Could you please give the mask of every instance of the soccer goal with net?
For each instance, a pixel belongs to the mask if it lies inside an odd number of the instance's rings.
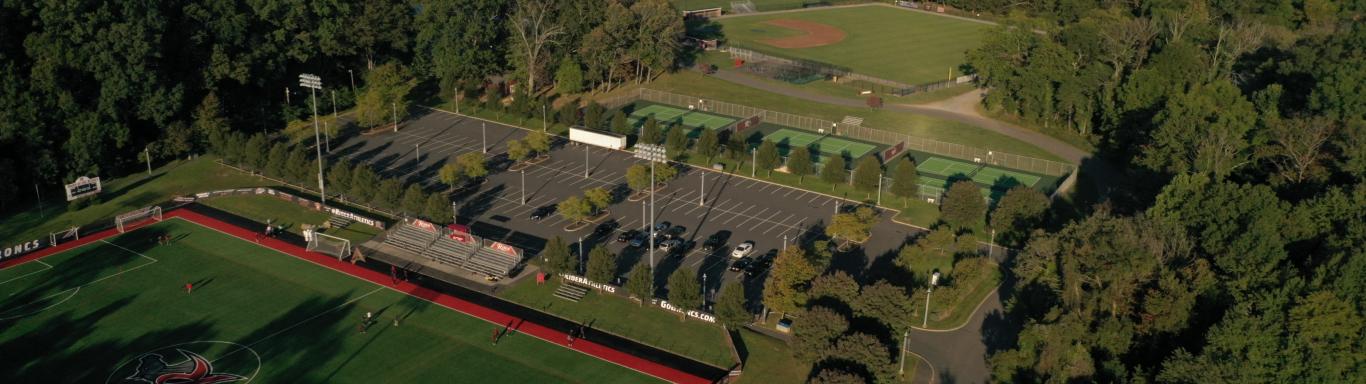
[[[306,233],[307,249],[309,251],[327,254],[335,256],[340,260],[351,255],[352,251],[351,244],[349,240],[334,236],[328,235],[314,231],[310,231]]]
[[[50,233],[49,237],[51,246],[55,246],[61,243],[74,240],[79,240],[79,227],[74,226],[67,229]]]
[[[749,0],[744,1],[731,1],[731,12],[736,14],[747,13],[753,13],[757,12],[757,8],[753,2]]]
[[[150,206],[116,216],[116,225],[119,232],[123,233],[137,223],[143,220],[150,218],[158,221],[162,220],[162,209],[158,206]]]

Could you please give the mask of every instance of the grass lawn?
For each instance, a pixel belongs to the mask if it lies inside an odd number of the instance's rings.
[[[743,368],[743,373],[737,383],[801,383],[806,381],[810,366],[799,361],[793,357],[792,352],[786,344],[779,340],[742,328],[739,333],[744,346],[748,352],[747,360]]]
[[[302,235],[302,224],[320,225],[329,219],[330,214],[312,210],[290,202],[266,195],[239,195],[216,197],[198,201],[201,204],[225,211],[260,222],[265,222],[270,219],[274,225],[283,225],[288,232]],[[379,234],[382,230],[359,223],[353,223],[347,227],[327,229],[324,233],[351,240],[353,244],[358,244]]]
[[[62,198],[61,186],[47,186],[43,194],[45,198],[42,211],[35,207],[0,218],[0,239],[29,240],[41,237],[45,239],[49,233],[76,225],[88,225],[98,220],[111,219],[116,215],[170,199],[175,196],[222,189],[255,186],[272,186],[278,184],[268,180],[246,175],[234,170],[216,165],[214,156],[202,156],[192,160],[178,160],[154,169],[151,177],[144,173],[137,173],[113,180],[105,178],[102,192],[99,196],[101,203],[73,212],[67,212],[65,202],[59,202]]]
[[[591,292],[578,303],[554,297],[553,293],[560,283],[557,278],[539,286],[533,279],[525,279],[497,292],[498,296],[525,306],[586,324],[591,324],[591,328],[612,333],[720,367],[730,367],[733,362],[725,337],[724,330],[719,326],[703,323],[698,320],[682,320],[672,312],[646,306],[642,307],[630,300],[608,294]]]
[[[937,296],[931,292],[930,313],[928,325],[928,329],[949,329],[963,325],[974,312],[983,299],[995,289],[1001,282],[1003,277],[999,267],[996,267],[984,278],[968,283],[970,291],[963,295],[953,302],[945,302],[943,296]],[[920,304],[913,309],[912,318],[920,318],[924,316],[923,308],[926,292],[922,289],[917,289],[912,295],[912,301]],[[916,326],[921,325],[917,322]]]
[[[121,382],[143,367],[191,361],[191,353],[203,356],[213,374],[236,374],[257,382],[557,382],[614,383],[656,382],[652,377],[518,333],[490,345],[490,323],[179,219],[172,219],[116,237],[1,271],[0,317],[10,318],[0,340],[0,367],[10,382]],[[358,332],[360,321],[366,311],[376,312],[376,321],[365,333]],[[148,238],[164,232],[177,239],[170,245],[157,246]],[[186,281],[199,282],[191,295],[181,288]],[[399,327],[390,325],[395,316],[402,319]]]
[[[714,8],[722,8],[725,13],[731,12],[731,3],[736,0],[670,0],[679,10],[696,10]],[[751,0],[757,11],[762,12],[778,10],[793,9],[801,8],[808,3],[815,3],[818,1],[808,0]],[[839,2],[850,2],[848,1],[836,1]]]
[[[742,86],[693,71],[682,71],[666,75],[646,85],[647,88],[735,103],[753,107],[841,122],[845,116],[855,116],[864,118],[864,126],[947,142],[964,144],[969,146],[1056,161],[1062,161],[1058,157],[1025,142],[971,125],[915,114],[882,109],[847,107],[809,101]]]
[[[728,44],[779,56],[812,60],[847,68],[853,72],[909,84],[921,84],[945,80],[959,75],[958,66],[964,63],[966,52],[979,46],[990,25],[882,6],[857,7],[824,9],[798,12],[718,19]],[[807,21],[829,25],[842,30],[846,35],[842,41],[821,46],[795,49],[786,49],[767,44],[764,40],[802,34],[806,32],[765,23],[780,19]]]

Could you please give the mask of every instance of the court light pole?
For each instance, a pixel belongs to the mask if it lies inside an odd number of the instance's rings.
[[[903,342],[899,357],[899,363],[898,374],[899,376],[904,375],[904,362],[906,350],[908,346],[908,338],[909,330],[903,332]]]
[[[392,105],[393,117],[393,130],[395,133],[398,132],[398,124],[396,112],[396,102],[392,102],[391,105]]]
[[[415,146],[415,158],[418,163],[421,163],[420,148],[421,143],[416,143]]]
[[[927,328],[928,320],[930,299],[930,295],[938,280],[940,276],[940,272],[936,271],[931,275],[930,284],[927,290],[926,303],[925,308],[924,319],[922,323],[922,328]]]
[[[336,91],[332,89],[331,93],[332,99],[332,105],[334,112],[334,118],[333,122],[339,122],[339,118],[336,101]],[[330,133],[326,122],[325,122],[323,131],[325,142],[327,145],[327,150],[330,154]]]
[[[751,164],[752,168],[751,176],[752,178],[756,177],[757,167],[757,148],[751,150],[752,158]]]
[[[357,99],[355,92],[355,88],[354,75],[352,70],[348,68],[348,74],[350,79],[352,94],[353,100]]]
[[[525,183],[525,171],[524,169],[520,171],[521,179],[521,205],[526,205],[526,197],[525,190],[526,192]]]
[[[655,268],[654,250],[655,246],[655,228],[654,224],[655,214],[655,189],[656,183],[654,167],[656,162],[662,162],[667,161],[667,151],[663,146],[655,144],[637,144],[636,147],[635,157],[646,160],[650,162],[651,175],[649,180],[650,208],[648,226],[650,267]]]
[[[486,122],[481,122],[481,138],[482,142],[481,147],[481,152],[486,154],[488,146],[487,145]]]
[[[883,178],[881,175],[879,175],[878,182],[876,202],[876,206],[881,206],[880,199],[882,190]]]
[[[547,124],[546,103],[545,105],[543,101],[542,110],[543,124],[543,132],[547,132]]]
[[[319,127],[317,115],[316,90],[321,89],[321,80],[319,76],[308,74],[301,74],[299,77],[301,86],[309,88],[312,101],[312,108],[315,130],[315,148],[318,165],[318,183],[320,191],[320,196],[321,204],[325,206],[326,200],[325,184],[323,170],[323,159],[321,155],[321,150],[322,144],[319,138]]]

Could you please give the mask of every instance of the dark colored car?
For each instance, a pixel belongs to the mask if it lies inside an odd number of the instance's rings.
[[[660,222],[655,225],[654,232],[658,233],[663,232],[669,228],[671,227],[671,223],[668,221],[664,221]]]
[[[730,236],[732,232],[723,230],[717,232],[706,239],[703,244],[703,252],[711,252],[724,245]]]
[[[616,242],[627,242],[633,239],[639,235],[639,231],[634,229],[628,230],[623,232],[616,237]]]
[[[738,272],[744,270],[747,266],[751,264],[752,259],[748,257],[743,257],[738,259],[737,259],[730,265],[729,270],[734,272]]]
[[[637,236],[633,237],[630,241],[629,246],[634,247],[641,247],[645,245],[648,241],[648,237],[649,237],[647,233],[642,232],[637,234]]]
[[[620,225],[614,220],[610,220],[599,225],[594,229],[592,236],[597,237],[603,237],[608,235]]]
[[[777,254],[777,250],[771,250],[763,256],[761,256],[744,268],[747,277],[754,277],[766,271],[773,261]]]
[[[530,214],[530,219],[539,221],[555,213],[556,209],[557,209],[556,205],[546,205],[548,206],[543,206],[536,209]]]
[[[686,232],[686,227],[679,225],[675,225],[664,232],[672,238],[678,238],[683,236]]]

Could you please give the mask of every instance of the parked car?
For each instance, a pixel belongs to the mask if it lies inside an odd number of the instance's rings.
[[[557,206],[555,205],[546,205],[548,206],[543,206],[536,209],[530,214],[530,219],[538,221],[550,216],[556,212]]]
[[[640,247],[646,244],[648,240],[648,233],[640,232],[634,237],[630,240],[629,247]]]
[[[755,244],[753,241],[745,241],[733,249],[731,253],[731,257],[736,258],[740,258],[749,255],[753,251]]]
[[[597,237],[601,237],[606,236],[616,229],[619,225],[615,220],[610,220],[598,225],[594,230],[592,236]]]
[[[707,238],[703,244],[703,251],[709,253],[724,245],[726,240],[728,239],[731,233],[728,231],[723,230],[715,233]]]
[[[671,237],[669,238],[679,238],[683,236],[686,232],[686,227],[679,225],[675,225],[664,232]]]
[[[744,268],[746,277],[753,277],[761,274],[768,269],[772,262],[772,258],[759,258]]]
[[[639,230],[632,229],[623,232],[616,237],[616,242],[628,242],[635,238],[639,236]]]
[[[667,229],[671,227],[671,223],[668,221],[663,221],[657,223],[654,228],[654,232],[659,233],[664,233]]]
[[[753,261],[748,257],[742,257],[737,259],[730,265],[729,270],[734,272],[738,272],[743,270]]]
[[[658,244],[658,248],[665,252],[670,252],[671,250],[675,250],[679,248],[682,242],[677,239],[671,239]]]

